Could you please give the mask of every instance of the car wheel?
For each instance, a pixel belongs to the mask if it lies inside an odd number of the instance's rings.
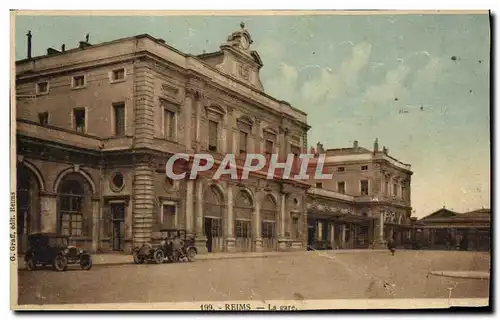
[[[158,250],[156,251],[155,252],[153,258],[156,263],[159,264],[163,263],[164,261],[164,254],[162,250]]]
[[[195,260],[196,252],[194,248],[190,248],[187,253],[187,257],[189,262],[193,262]]]
[[[172,257],[172,259],[171,259],[173,263],[175,263],[179,262],[180,259],[178,254],[173,254]]]
[[[91,257],[86,257],[80,260],[80,265],[81,269],[86,270],[90,270],[92,267],[92,261]]]
[[[54,264],[54,268],[58,271],[65,271],[67,268],[67,264],[68,262],[66,257],[61,255],[58,255],[55,259]]]
[[[26,260],[27,269],[30,271],[35,270],[36,268],[36,263],[34,259],[33,258]]]
[[[133,260],[135,264],[142,264],[144,263],[144,259],[141,257],[140,257],[138,252],[134,252],[133,256]]]

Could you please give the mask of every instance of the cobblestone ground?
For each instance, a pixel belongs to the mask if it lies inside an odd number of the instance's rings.
[[[321,299],[385,298],[450,298],[476,298],[483,298],[489,296],[489,280],[459,279],[429,275],[429,271],[489,271],[490,257],[488,253],[428,251],[401,251],[392,256],[386,252],[355,253],[307,252],[292,255],[263,258],[242,258],[222,260],[199,260],[192,263],[137,265],[95,266],[89,271],[83,271],[76,267],[61,273],[48,269],[32,271],[19,270],[19,304],[34,304],[160,302],[242,300]]]

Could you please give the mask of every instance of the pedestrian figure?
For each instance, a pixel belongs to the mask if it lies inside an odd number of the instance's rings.
[[[391,238],[389,238],[387,242],[387,247],[392,254],[393,257],[395,253],[395,247],[394,240]]]
[[[182,256],[182,242],[179,236],[175,236],[173,242],[173,252],[175,256],[180,257]]]

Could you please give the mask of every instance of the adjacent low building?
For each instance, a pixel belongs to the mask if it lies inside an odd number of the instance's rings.
[[[310,246],[318,242],[335,249],[372,248],[385,246],[387,239],[392,238],[399,247],[411,240],[411,179],[412,173],[411,166],[391,157],[386,147],[379,149],[378,139],[374,142],[372,150],[359,146],[357,141],[353,141],[353,146],[349,148],[329,149],[324,150],[323,145],[318,143],[315,151],[316,155],[323,154],[325,158],[324,173],[333,174],[333,178],[329,180],[310,180],[311,187],[307,193],[308,238]]]
[[[415,240],[424,248],[431,249],[464,250],[484,251],[490,250],[491,242],[491,210],[483,208],[463,213],[459,213],[444,207],[416,221],[414,225],[415,231]]]

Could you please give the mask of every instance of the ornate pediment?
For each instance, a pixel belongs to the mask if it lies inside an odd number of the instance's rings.
[[[232,33],[227,39],[225,43],[220,46],[223,57],[222,62],[215,66],[216,68],[227,74],[228,74],[261,90],[263,90],[262,84],[259,77],[259,71],[263,64],[261,59],[257,52],[250,50],[253,41],[250,34],[245,27],[244,23],[240,24],[241,29]]]
[[[246,51],[248,51],[250,47],[253,42],[251,36],[245,27],[245,25],[242,21],[240,24],[241,29],[232,33],[232,34],[228,36],[227,41],[225,45],[233,47],[239,50]]]

